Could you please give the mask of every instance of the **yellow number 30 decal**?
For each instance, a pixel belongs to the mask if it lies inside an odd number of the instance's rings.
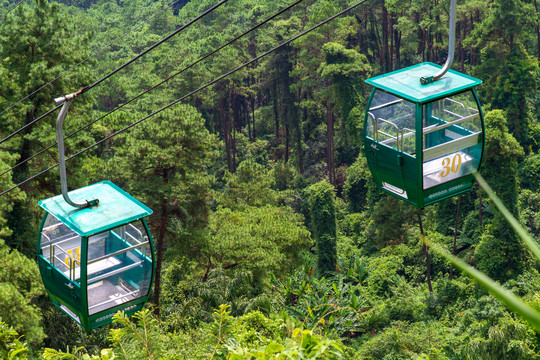
[[[70,266],[70,258],[75,260],[80,261],[80,256],[81,258],[80,251],[80,247],[75,248],[77,249],[71,250],[66,251],[69,255],[70,256],[66,257],[65,262],[68,267]],[[74,255],[74,250],[75,250],[75,254]]]
[[[443,159],[442,165],[444,170],[443,171],[439,176],[444,177],[449,176],[450,172],[457,173],[459,170],[461,166],[462,162],[461,155],[456,153],[452,159],[452,160],[448,157]]]

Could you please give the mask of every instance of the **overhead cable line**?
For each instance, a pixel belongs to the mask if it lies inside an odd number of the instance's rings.
[[[158,87],[184,72],[211,56],[217,53],[226,47],[272,20],[278,16],[304,1],[305,0],[298,0],[277,12],[263,21],[214,50],[201,57],[194,62],[180,70],[131,99],[109,112],[92,121],[86,125],[76,130],[65,137],[64,139],[68,139],[83,130],[87,129],[92,125],[113,113],[157,88]],[[19,166],[27,162],[47,151],[58,144],[56,142],[26,159],[21,161],[9,169],[1,173],[0,172],[0,177],[13,170]]]
[[[8,14],[20,5],[25,1],[27,0],[20,0],[19,2],[2,15],[2,17],[0,17],[0,20],[3,20],[6,15],[7,17],[7,13]]]
[[[116,73],[140,58],[147,53],[153,50],[177,34],[197,21],[201,18],[209,14],[228,1],[229,0],[221,0],[221,1],[204,12],[192,20],[153,45],[130,60],[92,84],[85,87],[80,90],[83,93],[91,89],[107,79]]]
[[[69,160],[84,153],[89,150],[112,138],[157,114],[203,90],[223,79],[246,67],[279,49],[289,44],[299,38],[313,31],[340,16],[352,10],[368,0],[362,0],[345,9],[321,22],[307,30],[304,31],[295,36],[260,55],[211,81],[174,101],[129,125],[115,132],[65,159]],[[58,163],[27,179],[8,189],[0,193],[1,196],[30,181],[57,167]]]
[[[187,23],[183,25],[173,32],[151,46],[122,65],[92,84],[82,88],[76,94],[78,95],[91,89],[126,67],[143,56],[190,26],[203,17],[209,14],[229,0],[221,0],[220,2],[205,11]],[[63,105],[58,105],[46,113],[45,113],[11,134],[0,140],[0,144],[1,144],[31,126],[61,107]]]
[[[141,27],[149,21],[164,12],[167,8],[171,7],[175,4],[181,0],[176,0],[169,4],[158,12],[153,14],[142,22],[132,27],[129,31],[122,35],[118,37],[108,44],[102,47],[86,58],[62,73],[55,78],[46,83],[23,98],[2,111],[0,112],[0,116],[25,100],[34,95],[40,91],[44,88],[50,85],[68,73],[73,71],[74,69],[101,53],[107,48],[111,46],[121,39],[125,37],[137,29]]]

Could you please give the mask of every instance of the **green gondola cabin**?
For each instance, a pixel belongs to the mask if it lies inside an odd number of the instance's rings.
[[[89,207],[78,209],[71,206],[60,195],[38,202],[46,212],[42,221],[38,241],[38,263],[43,282],[52,302],[87,331],[110,322],[117,311],[122,311],[129,315],[141,309],[146,301],[153,281],[154,265],[154,249],[148,226],[144,218],[151,215],[153,211],[109,181],[105,181],[69,192],[69,196],[76,200],[99,199],[99,203]]]
[[[426,85],[420,84],[420,77],[440,71],[441,66],[431,63],[424,63],[365,80],[374,88],[369,99],[364,124],[364,140],[365,152],[370,169],[378,187],[388,193],[421,208],[447,198],[469,191],[474,183],[474,173],[478,171],[481,164],[484,145],[484,123],[481,108],[474,87],[481,84],[481,80],[450,70],[439,80]]]

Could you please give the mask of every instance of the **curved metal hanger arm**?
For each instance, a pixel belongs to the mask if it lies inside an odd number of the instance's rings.
[[[426,85],[438,80],[442,78],[449,69],[454,59],[455,47],[456,20],[457,0],[450,0],[450,6],[449,29],[449,37],[448,56],[446,61],[442,69],[434,75],[420,78],[421,85]]]
[[[55,106],[63,103],[63,105],[57,119],[56,128],[58,149],[59,165],[62,195],[65,201],[70,205],[77,208],[84,208],[98,204],[98,199],[90,201],[87,200],[83,203],[75,202],[70,199],[68,195],[68,191],[66,171],[64,146],[63,131],[63,124],[69,108],[73,99],[78,95],[78,93],[75,93],[54,99]]]

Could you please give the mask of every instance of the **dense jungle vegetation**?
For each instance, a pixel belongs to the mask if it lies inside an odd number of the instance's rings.
[[[0,359],[12,359],[540,359],[540,338],[532,327],[421,242],[418,215],[427,237],[493,278],[540,311],[540,267],[481,188],[420,210],[377,190],[367,167],[362,144],[364,112],[370,90],[364,79],[425,61],[443,64],[447,56],[449,0],[369,0],[363,5],[190,97],[68,161],[69,184],[72,189],[110,179],[154,210],[149,220],[159,259],[155,285],[147,308],[130,318],[117,314],[111,324],[87,334],[48,300],[36,263],[36,241],[43,212],[36,202],[61,193],[56,168],[0,196]],[[90,85],[218,2],[214,0],[175,1],[157,0],[0,0],[0,135],[3,139],[54,107],[53,99]],[[486,119],[486,149],[481,174],[533,237],[540,240],[540,182],[539,11],[537,0],[458,0],[456,55],[452,68],[483,80],[477,89]],[[64,127],[67,134],[100,119],[66,140],[66,154],[71,156],[357,2],[350,0],[305,0],[272,21],[132,102],[133,98],[293,2],[289,0],[232,0],[79,97],[72,104]],[[55,141],[56,112],[0,144],[0,193],[57,163]],[[11,167],[39,153],[10,172]]]

